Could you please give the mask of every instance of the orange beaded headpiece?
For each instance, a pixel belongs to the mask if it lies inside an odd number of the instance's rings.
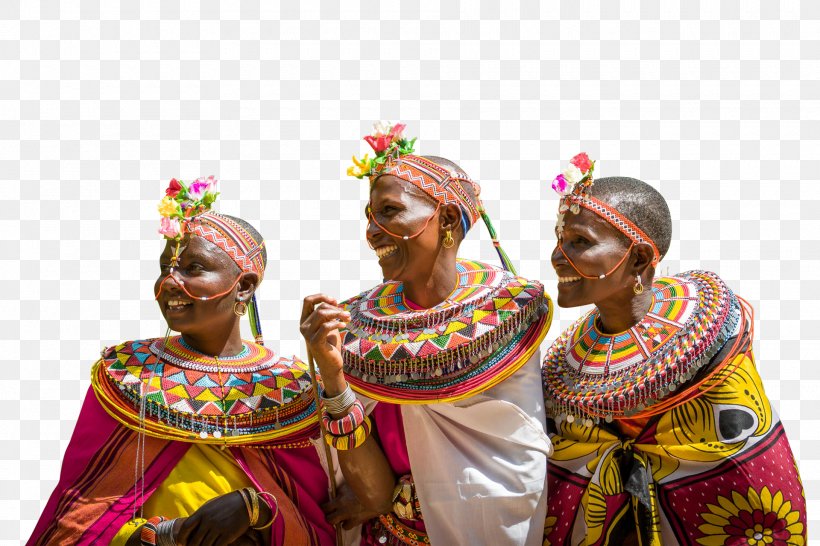
[[[375,153],[375,158],[370,158],[368,153],[362,158],[353,157],[353,165],[347,171],[348,175],[361,179],[367,177],[372,185],[379,176],[391,175],[414,185],[435,200],[438,208],[443,205],[456,204],[461,211],[461,221],[464,234],[481,218],[487,227],[494,245],[505,269],[515,273],[514,267],[498,242],[496,233],[479,197],[480,193],[480,186],[462,172],[453,171],[422,156],[414,155],[415,138],[408,140],[403,135],[405,124],[392,125],[380,122],[374,125],[375,129],[374,133],[364,137]],[[473,191],[473,196],[465,188],[469,185]],[[419,234],[404,237],[411,238]]]
[[[636,244],[646,243],[651,246],[653,253],[652,267],[656,267],[662,257],[654,241],[632,221],[609,205],[591,196],[590,192],[594,184],[594,174],[595,162],[590,160],[587,154],[582,152],[571,159],[569,167],[555,178],[552,184],[552,189],[562,196],[557,217],[556,228],[559,238],[559,248],[568,260],[560,242],[562,235],[564,223],[564,217],[567,211],[577,215],[582,207],[589,210],[602,218],[626,236],[631,242],[630,248]],[[627,252],[624,257],[610,272],[593,277],[583,274],[572,264],[581,276],[588,278],[604,278],[620,266],[628,254]]]
[[[161,281],[159,291],[154,295],[158,299],[167,281],[175,282],[183,292],[193,299],[206,300],[222,297],[232,291],[242,277],[240,272],[231,287],[221,293],[205,296],[192,294],[175,276],[174,269],[178,266],[182,240],[186,233],[204,238],[220,248],[235,262],[242,272],[253,272],[257,274],[261,284],[265,268],[263,252],[264,240],[258,241],[240,224],[228,217],[210,209],[220,193],[217,190],[217,181],[212,175],[207,178],[200,178],[188,184],[173,178],[157,208],[161,216],[161,225],[159,233],[176,244],[171,260],[171,272]],[[251,324],[251,329],[258,344],[263,342],[256,298],[255,293],[251,299],[250,305],[246,307]]]

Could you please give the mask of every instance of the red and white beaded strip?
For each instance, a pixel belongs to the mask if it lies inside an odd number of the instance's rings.
[[[566,199],[593,212],[615,227],[635,243],[645,243],[650,245],[653,250],[653,258],[652,265],[656,267],[661,258],[659,251],[653,240],[637,226],[627,218],[616,210],[605,203],[589,195],[582,197],[574,195],[570,195]]]

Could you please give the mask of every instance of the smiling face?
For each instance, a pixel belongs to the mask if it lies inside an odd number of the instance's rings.
[[[369,221],[366,235],[369,245],[375,249],[385,280],[408,282],[429,273],[441,251],[442,226],[451,226],[456,222],[450,217],[458,214],[457,209],[454,205],[438,208],[433,200],[410,183],[391,175],[385,175],[376,179],[371,190],[369,207],[374,221]]]
[[[568,212],[564,216],[565,223],[562,237],[564,254],[574,263],[578,270],[572,266],[556,245],[551,256],[552,264],[559,278],[557,303],[562,307],[573,307],[590,304],[598,304],[613,297],[630,295],[635,281],[634,269],[636,260],[634,256],[628,257],[622,265],[603,279],[589,279],[579,276],[578,269],[586,275],[595,277],[611,271],[629,250],[630,246],[628,239],[610,224],[589,210],[582,208],[578,215]]]
[[[198,335],[234,327],[238,317],[233,313],[234,303],[239,299],[247,300],[253,292],[258,278],[255,273],[243,273],[239,282],[230,289],[241,273],[239,268],[223,250],[205,239],[195,236],[184,239],[179,258],[179,266],[174,269],[174,277],[164,280],[169,276],[171,259],[176,243],[169,240],[160,258],[160,274],[155,284],[155,294],[163,288],[157,300],[163,315],[171,329],[185,334]],[[204,301],[193,298],[183,291],[178,282],[183,283],[188,292],[197,298],[213,296],[229,290],[224,296]]]

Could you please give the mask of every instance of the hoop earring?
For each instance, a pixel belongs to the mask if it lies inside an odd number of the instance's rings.
[[[452,234],[451,230],[447,230],[446,233],[445,237],[442,243],[444,247],[444,248],[448,248],[448,249],[453,247],[455,243],[454,239],[452,238]]]
[[[641,294],[644,292],[644,288],[640,275],[636,275],[636,283],[633,287],[633,292],[637,295]]]
[[[247,303],[241,300],[235,302],[233,312],[238,316],[244,316],[247,312]]]

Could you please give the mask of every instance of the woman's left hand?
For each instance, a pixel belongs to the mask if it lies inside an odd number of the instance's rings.
[[[229,546],[245,535],[249,528],[249,517],[246,505],[238,490],[209,500],[183,522],[181,527],[175,538],[177,544],[195,546]],[[246,541],[238,544],[250,544]]]

